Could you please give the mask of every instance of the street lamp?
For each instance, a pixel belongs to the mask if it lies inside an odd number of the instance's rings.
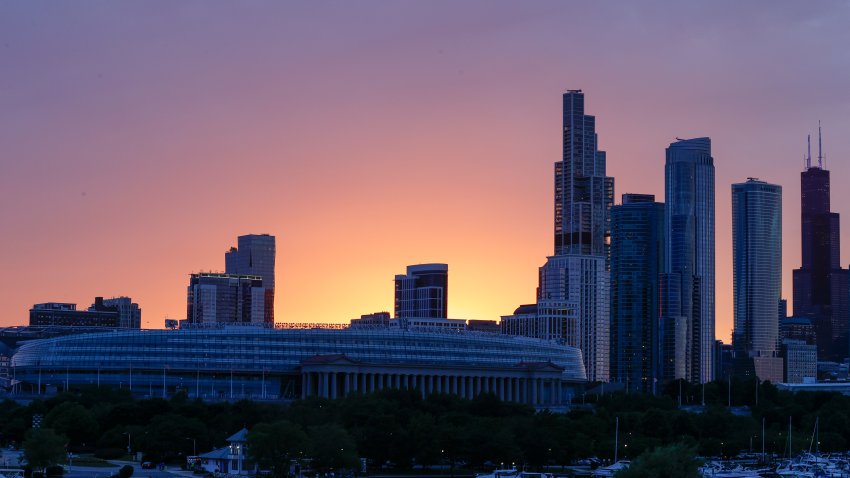
[[[128,454],[132,454],[131,447],[131,432],[124,432],[126,433],[122,433],[122,435],[127,435],[128,439],[127,446],[127,452]]]

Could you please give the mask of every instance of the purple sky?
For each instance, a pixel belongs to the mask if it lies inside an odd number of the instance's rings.
[[[717,336],[728,338],[732,317],[730,184],[752,176],[784,185],[784,292],[791,296],[790,270],[799,265],[799,179],[806,136],[823,120],[827,166],[833,178],[833,210],[844,215],[844,265],[850,261],[850,170],[845,159],[850,151],[850,2],[401,2],[145,2],[6,2],[0,5],[0,268],[0,325],[24,323],[31,303],[54,300],[89,304],[95,295],[130,295],[142,304],[144,326],[161,327],[163,316],[184,317],[187,273],[223,268],[223,254],[239,234],[267,232],[278,235],[278,321],[341,322],[365,312],[392,309],[392,277],[410,263],[434,261],[450,263],[450,316],[492,320],[533,299],[537,268],[552,251],[552,165],[560,156],[560,93],[571,87],[586,91],[588,113],[596,115],[601,147],[607,151],[616,191],[663,194],[664,147],[676,137],[711,136],[717,175]]]

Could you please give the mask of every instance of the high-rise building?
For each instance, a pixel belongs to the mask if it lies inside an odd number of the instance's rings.
[[[609,382],[610,358],[609,274],[605,267],[605,257],[600,255],[565,254],[549,257],[545,265],[540,268],[540,281],[537,316],[544,318],[547,323],[564,324],[559,329],[563,335],[557,340],[568,345],[577,347],[581,350],[589,381]]]
[[[434,263],[407,266],[406,274],[395,275],[395,297],[394,312],[396,318],[447,318],[448,268],[447,264]]]
[[[714,327],[715,319],[715,268],[714,171],[710,137],[675,141],[666,149],[665,182],[666,248],[665,272],[661,279],[661,337],[663,357],[664,379],[683,379],[704,383],[712,380],[712,359],[715,343]]]
[[[100,299],[100,305],[104,307],[111,308],[117,310],[119,318],[119,326],[123,328],[133,328],[137,329],[141,328],[141,310],[138,304],[133,302],[131,298],[127,297],[114,297],[116,298]],[[98,310],[98,302],[96,298],[96,302],[88,310],[93,311]]]
[[[830,172],[824,169],[819,127],[819,144],[818,165],[812,166],[810,149],[807,155],[806,168],[801,174],[801,208],[802,264],[800,268],[793,271],[793,308],[795,317],[807,317],[812,320],[816,333],[818,360],[839,362],[848,356],[848,329],[850,325],[850,288],[848,284],[848,270],[840,267],[840,237],[839,214],[830,211]]]
[[[611,345],[611,381],[623,383],[630,389],[653,392],[661,376],[660,334],[658,328],[659,292],[659,276],[664,270],[664,203],[655,202],[655,195],[624,194],[621,205],[614,206],[611,210]]]
[[[261,277],[252,275],[238,275],[215,273],[191,274],[187,297],[187,323],[195,325],[235,324],[259,325],[270,324],[265,310],[266,298],[266,290]]]
[[[563,97],[562,160],[555,163],[554,252],[556,256],[570,254],[608,256],[608,238],[610,234],[610,209],[613,204],[614,190],[614,178],[606,176],[606,152],[598,150],[598,142],[595,126],[595,116],[585,115],[584,96],[581,90],[569,90]]]
[[[563,95],[562,160],[555,163],[554,214],[554,253],[540,269],[538,295],[538,310],[566,310],[574,304],[577,318],[573,327],[565,327],[562,342],[578,346],[581,350],[589,380],[608,382],[610,363],[609,269],[610,209],[613,204],[614,180],[606,175],[606,153],[599,150],[594,117],[585,114],[584,94],[579,90],[569,90]]]
[[[732,338],[738,375],[749,376],[753,373],[760,380],[769,380],[775,384],[783,381],[783,362],[780,352],[779,310],[781,302],[782,250],[782,190],[781,186],[750,178],[745,183],[732,184],[733,280],[734,302],[734,329]]]
[[[251,234],[239,236],[237,247],[233,247],[225,253],[225,273],[233,275],[253,275],[261,277],[265,291],[265,322],[274,323],[275,271],[275,257],[276,251],[275,236],[267,234]]]

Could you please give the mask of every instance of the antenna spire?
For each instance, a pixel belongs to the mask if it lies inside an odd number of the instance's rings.
[[[821,121],[819,119],[818,136],[818,167],[822,169],[823,167],[822,143],[821,125]]]
[[[805,162],[806,170],[810,169],[811,167],[811,134],[807,134],[807,155],[805,158]]]

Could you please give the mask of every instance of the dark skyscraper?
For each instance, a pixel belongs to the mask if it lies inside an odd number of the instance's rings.
[[[394,310],[396,318],[447,318],[448,268],[447,264],[432,263],[407,266],[407,274],[395,276],[395,301]]]
[[[238,247],[232,248],[225,253],[225,273],[232,275],[256,275],[262,278],[265,300],[264,308],[266,316],[264,322],[269,323],[274,323],[275,272],[275,258],[276,252],[275,237],[268,234],[251,234],[238,237]]]
[[[630,390],[655,391],[654,385],[660,380],[660,355],[658,321],[659,297],[659,277],[664,269],[664,204],[655,202],[654,195],[624,194],[621,205],[611,208],[611,297],[612,301],[611,310],[611,381],[625,383]]]
[[[715,314],[714,276],[715,272],[714,170],[710,137],[675,141],[667,148],[665,171],[666,252],[665,273],[661,280],[662,295],[662,339],[665,379],[683,379],[703,383],[712,380]]]
[[[782,262],[782,187],[749,177],[746,183],[732,184],[733,254],[734,318],[733,346],[738,374],[778,383],[784,379],[782,360],[780,356],[779,309],[781,302]]]
[[[850,290],[848,286],[848,270],[840,267],[840,240],[839,215],[830,211],[830,172],[824,169],[819,129],[819,153],[817,166],[811,166],[811,154],[807,155],[806,170],[801,173],[801,208],[802,264],[800,268],[793,271],[793,308],[795,317],[809,317],[816,328],[818,360],[841,361],[848,355],[848,327],[850,320]]]
[[[563,159],[555,164],[555,208],[554,249],[555,255],[573,254],[584,255],[608,255],[608,245],[606,239],[610,233],[609,209],[613,205],[614,179],[606,176],[606,153],[598,150],[594,116],[585,115],[584,94],[579,90],[569,90],[563,97]]]

